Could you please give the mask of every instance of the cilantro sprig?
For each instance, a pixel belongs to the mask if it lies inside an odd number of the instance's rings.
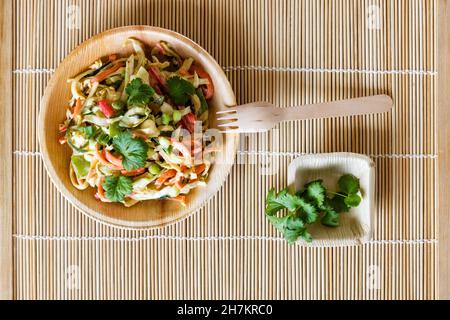
[[[126,86],[125,91],[128,95],[127,104],[130,105],[135,105],[142,106],[146,105],[150,103],[151,99],[155,92],[153,88],[146,84],[142,82],[141,78],[135,78]]]
[[[179,105],[186,105],[189,100],[191,95],[195,94],[195,87],[188,81],[178,76],[174,76],[167,80],[167,85],[170,96],[175,103]]]
[[[324,185],[322,180],[318,180],[312,181],[304,185],[304,188],[295,194],[289,193],[288,188],[284,189],[277,193],[275,189],[271,189],[267,195],[265,213],[267,218],[284,236],[289,243],[293,243],[301,238],[308,242],[312,241],[312,237],[307,229],[307,225],[315,223],[319,218],[322,224],[328,227],[335,227],[339,226],[340,213],[344,212],[348,212],[350,208],[358,206],[361,202],[361,198],[359,194],[360,188],[359,179],[349,173],[341,176],[338,182],[339,192],[328,192]],[[276,215],[282,209],[287,209],[287,214],[280,216]],[[328,194],[334,195],[330,198]]]
[[[125,196],[132,192],[132,184],[133,182],[131,178],[124,176],[107,176],[102,184],[102,186],[105,191],[105,197],[114,202],[119,202],[123,200]]]
[[[123,167],[127,170],[135,170],[140,168],[144,166],[147,158],[148,145],[143,140],[139,139],[133,138],[129,131],[125,131],[120,133],[113,138],[113,146],[116,151],[122,155],[122,163]]]

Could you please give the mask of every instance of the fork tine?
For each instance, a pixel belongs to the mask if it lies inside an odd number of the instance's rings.
[[[228,115],[230,116],[226,116],[215,119],[218,121],[224,121],[233,120],[237,120],[235,115]]]
[[[234,122],[224,123],[218,124],[217,127],[231,127],[236,126],[236,122],[238,121],[232,121]]]
[[[226,110],[218,111],[215,113],[219,115],[224,114],[231,114],[236,113],[236,110],[234,109],[229,109],[231,110]]]

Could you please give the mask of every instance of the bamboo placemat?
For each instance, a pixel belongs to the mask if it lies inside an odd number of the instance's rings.
[[[14,299],[47,298],[162,298],[169,299],[208,298],[347,299],[366,298],[429,299],[437,296],[437,237],[436,44],[437,4],[435,0],[297,1],[293,0],[127,1],[58,1],[18,0],[13,3],[13,179]],[[169,28],[188,36],[209,51],[224,68],[236,93],[238,104],[263,99],[284,106],[382,93],[389,93],[396,102],[391,114],[328,120],[300,121],[281,125],[269,134],[251,135],[244,139],[231,174],[219,193],[200,210],[184,221],[163,229],[151,231],[122,230],[97,223],[74,208],[59,194],[47,176],[40,157],[36,131],[39,102],[49,78],[58,64],[77,44],[102,30],[132,24],[145,24]],[[286,184],[287,166],[300,153],[350,151],[370,155],[376,163],[376,211],[373,240],[363,246],[309,247],[287,245],[264,219],[264,197],[271,187],[283,188]],[[267,161],[274,174],[265,175]]]

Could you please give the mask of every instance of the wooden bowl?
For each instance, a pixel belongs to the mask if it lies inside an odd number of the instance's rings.
[[[71,184],[69,176],[69,167],[71,152],[69,147],[58,143],[58,126],[65,118],[66,107],[70,98],[70,90],[67,79],[77,74],[88,67],[97,58],[113,53],[124,55],[132,53],[132,47],[122,45],[128,37],[132,36],[140,40],[147,46],[154,46],[157,41],[164,40],[171,44],[183,57],[190,56],[210,74],[214,83],[215,93],[210,103],[210,128],[216,128],[215,112],[236,105],[235,97],[231,87],[222,69],[212,57],[201,47],[189,39],[175,32],[160,28],[145,26],[130,26],[110,30],[99,34],[82,43],[67,56],[59,66],[47,85],[41,104],[38,128],[38,132],[41,151],[45,166],[53,182],[61,193],[74,205],[88,215],[99,221],[121,227],[130,228],[148,228],[161,227],[179,221],[198,209],[208,200],[217,193],[230,171],[235,157],[238,141],[238,135],[226,134],[223,138],[224,151],[218,153],[214,164],[211,169],[207,185],[193,190],[188,194],[186,208],[174,201],[162,200],[154,200],[144,201],[128,209],[119,203],[103,203],[98,201],[94,198],[95,188],[90,188],[82,191],[78,190]]]

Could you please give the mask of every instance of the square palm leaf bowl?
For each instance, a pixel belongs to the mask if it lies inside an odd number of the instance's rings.
[[[336,246],[361,244],[371,239],[374,210],[375,174],[375,163],[368,157],[360,154],[348,153],[326,153],[322,154],[304,155],[293,160],[288,167],[288,184],[291,191],[295,192],[299,190],[308,182],[319,179],[323,180],[323,184],[328,190],[333,191],[337,190],[337,184],[340,177],[344,174],[351,174],[358,178],[360,182],[360,189],[362,200],[358,206],[340,214],[340,225],[334,228],[325,226],[318,222],[309,226],[308,230],[312,234],[313,240],[312,245],[321,246]]]

